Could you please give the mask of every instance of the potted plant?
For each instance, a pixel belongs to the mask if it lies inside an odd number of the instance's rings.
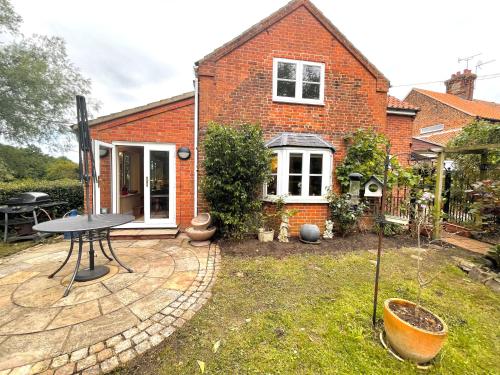
[[[275,214],[263,213],[260,214],[260,219],[261,225],[259,229],[258,230],[258,240],[261,242],[270,242],[274,240],[274,230],[271,226],[270,224],[271,220],[275,217]]]
[[[424,287],[432,282],[438,275],[425,279],[422,272],[423,255],[423,251],[420,246],[420,228],[425,216],[420,213],[427,207],[431,196],[425,196],[418,201],[421,211],[417,207],[416,214],[418,245],[419,253],[417,259],[417,279],[419,288],[416,303],[406,300],[398,298],[387,299],[384,303],[384,308],[383,315],[385,332],[390,345],[401,357],[419,363],[426,363],[433,359],[439,352],[443,346],[448,334],[448,328],[444,321],[438,316],[430,311],[421,307],[420,304],[421,294]]]

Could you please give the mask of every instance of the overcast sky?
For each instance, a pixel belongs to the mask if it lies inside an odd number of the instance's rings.
[[[64,0],[11,0],[16,10],[24,19],[22,30],[25,34],[36,33],[64,37],[70,58],[93,83],[92,96],[102,103],[99,115],[103,115],[176,95],[193,89],[193,63],[287,3],[287,0],[184,0],[180,1],[162,0],[88,0],[84,1]],[[340,30],[390,81],[392,86],[390,93],[403,99],[412,86],[397,87],[412,84],[417,87],[444,92],[444,83],[424,84],[419,83],[446,80],[453,73],[466,67],[465,62],[458,63],[458,58],[483,53],[468,64],[473,71],[478,61],[497,60],[478,69],[478,76],[500,73],[500,30],[498,24],[500,2],[489,0],[463,1],[452,0],[408,2],[399,0],[377,1],[315,0],[314,3]],[[475,98],[500,102],[500,78],[476,81]]]

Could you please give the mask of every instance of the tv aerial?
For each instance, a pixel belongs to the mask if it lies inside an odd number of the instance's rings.
[[[458,63],[464,62],[465,60],[466,64],[466,69],[470,68],[469,67],[469,61],[470,61],[476,57],[482,54],[483,53],[480,53],[466,57],[460,58],[459,56],[458,61]]]

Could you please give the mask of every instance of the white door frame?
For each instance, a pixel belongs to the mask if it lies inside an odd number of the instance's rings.
[[[116,186],[115,175],[116,175],[115,152],[115,145],[96,140],[94,140],[94,155],[95,169],[97,181],[93,183],[93,206],[94,214],[100,214],[100,175],[100,145],[111,150],[111,182],[112,186],[111,187],[112,196],[111,207],[114,213],[115,211],[116,199],[116,195],[114,191],[114,187]]]
[[[176,220],[175,193],[176,195],[175,182],[176,173],[175,168],[175,145],[167,144],[149,144],[144,146],[144,216],[145,222],[148,227],[155,227],[169,225],[175,225]],[[151,178],[150,173],[150,151],[165,151],[169,153],[169,185],[168,190],[169,198],[169,217],[164,219],[155,219],[151,217],[150,192],[151,194],[150,185]]]
[[[121,229],[130,228],[177,228],[176,219],[176,159],[175,155],[176,145],[167,143],[139,142],[117,141],[113,141],[111,145],[115,147],[115,152],[113,152],[113,196],[113,211],[115,214],[118,210],[117,196],[119,198],[119,191],[117,191],[117,171],[116,166],[118,161],[116,149],[116,146],[134,146],[143,148],[143,166],[144,170],[143,174],[144,206],[144,222],[132,222],[116,227]],[[169,219],[155,219],[151,220],[146,217],[146,207],[149,203],[149,187],[146,188],[146,176],[149,180],[149,150],[170,151],[169,160]]]

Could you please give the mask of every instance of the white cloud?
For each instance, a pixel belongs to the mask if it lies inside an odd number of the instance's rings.
[[[223,0],[212,1],[194,0],[173,1],[147,0],[89,0],[83,3],[65,0],[13,0],[15,10],[24,17],[23,32],[62,36],[66,41],[71,59],[93,82],[93,96],[102,102],[101,115],[140,105],[192,90],[193,63],[285,4],[286,0],[261,0],[245,1]],[[398,0],[369,1],[315,0],[314,4],[344,33],[351,42],[396,85],[443,80],[466,66],[457,62],[457,58],[481,52],[480,60],[498,59],[494,62],[484,66],[479,75],[500,73],[500,46],[497,22],[500,11],[500,3],[487,0],[467,1],[460,0],[407,2]],[[475,98],[500,102],[500,78],[477,81]],[[393,87],[390,93],[402,99],[412,87]],[[444,83],[417,86],[443,92]]]

